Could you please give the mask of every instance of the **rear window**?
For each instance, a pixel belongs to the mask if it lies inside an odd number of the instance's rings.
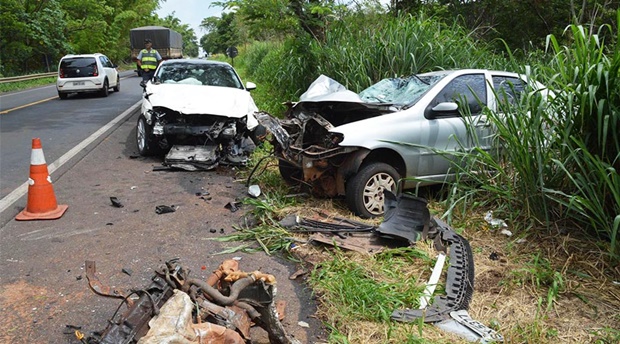
[[[73,57],[71,58],[66,58],[62,60],[60,65],[59,72],[60,77],[64,78],[87,77],[98,76],[99,73],[97,67],[96,61],[94,57]]]

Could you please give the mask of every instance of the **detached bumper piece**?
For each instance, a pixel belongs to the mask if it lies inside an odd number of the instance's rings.
[[[157,269],[150,285],[141,290],[134,290],[124,300],[128,308],[121,314],[117,311],[109,321],[104,331],[94,333],[85,340],[90,344],[145,344],[178,343],[244,344],[251,342],[250,327],[254,322],[267,332],[271,344],[298,344],[296,340],[287,335],[280,321],[280,314],[284,313],[283,304],[276,305],[274,301],[276,277],[257,271],[249,273],[240,271],[236,260],[225,260],[206,281],[189,277],[189,270],[178,264],[178,259],[171,259]],[[137,300],[130,301],[129,296],[139,295]]]
[[[426,200],[404,194],[400,198],[386,191],[385,196],[385,221],[376,229],[379,234],[405,239],[412,243],[422,240],[434,240],[436,250],[449,254],[449,263],[446,276],[445,295],[436,296],[432,305],[421,309],[411,309],[395,310],[391,316],[392,320],[403,322],[413,322],[421,319],[426,323],[433,323],[446,331],[455,333],[471,341],[478,341],[482,343],[503,342],[503,337],[494,330],[471,318],[467,312],[474,292],[474,265],[473,254],[469,242],[444,222],[436,218],[431,219]]]
[[[211,170],[217,167],[219,162],[219,157],[215,146],[191,146],[175,145],[170,150],[166,156],[164,161],[164,165],[173,168],[181,169],[189,171],[207,170]]]
[[[437,219],[432,219],[436,224],[441,241],[447,244],[449,252],[449,264],[446,279],[446,295],[436,296],[432,305],[426,309],[418,310],[407,309],[394,311],[391,318],[398,321],[410,322],[419,318],[423,318],[424,322],[431,323],[442,321],[450,318],[450,312],[461,310],[467,310],[473,294],[474,288],[474,264],[471,248],[467,240],[453,231],[447,224]]]

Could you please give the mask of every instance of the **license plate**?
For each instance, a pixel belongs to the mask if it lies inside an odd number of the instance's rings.
[[[73,86],[84,86],[85,84],[85,82],[83,81],[79,81],[81,82],[73,82]]]

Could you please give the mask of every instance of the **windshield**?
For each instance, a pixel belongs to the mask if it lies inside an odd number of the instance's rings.
[[[227,65],[211,64],[170,63],[170,64],[161,65],[156,76],[158,82],[166,84],[187,84],[213,86],[227,87],[243,89],[242,84],[232,67]]]
[[[366,102],[373,103],[387,103],[402,106],[410,105],[418,101],[421,96],[429,89],[441,79],[447,75],[447,73],[432,73],[434,74],[416,75],[404,78],[394,78],[384,79],[359,93],[360,98]]]

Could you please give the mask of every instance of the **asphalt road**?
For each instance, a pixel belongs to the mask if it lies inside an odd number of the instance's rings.
[[[250,255],[241,253],[219,254],[226,248],[236,246],[241,243],[222,243],[208,239],[233,233],[236,227],[246,223],[248,209],[232,212],[224,207],[227,203],[246,196],[246,189],[233,170],[222,167],[215,171],[195,172],[153,171],[153,167],[161,165],[162,158],[143,158],[138,156],[134,135],[138,113],[134,111],[99,139],[93,142],[63,170],[53,177],[54,192],[59,204],[68,204],[68,210],[60,219],[40,221],[16,221],[12,217],[25,207],[26,197],[21,197],[4,212],[0,232],[0,321],[0,343],[79,343],[66,326],[79,326],[84,333],[103,330],[120,303],[119,299],[98,296],[89,289],[84,269],[85,260],[96,261],[99,280],[124,291],[146,286],[159,265],[168,259],[179,257],[182,265],[190,269],[193,277],[204,279],[226,259],[238,257],[242,271],[260,270],[276,276],[278,293],[276,299],[286,301],[284,325],[287,332],[304,343],[315,343],[327,341],[319,321],[312,316],[316,308],[310,291],[300,279],[290,280],[297,267],[289,261],[260,253]],[[264,330],[252,329],[252,339],[257,343],[268,343]],[[157,205],[174,205],[178,207],[174,213],[155,214]],[[103,105],[101,98],[73,100],[90,106]],[[52,146],[44,141],[43,148],[48,162],[53,159]],[[40,129],[44,130],[46,126],[62,126],[63,122],[48,118],[47,125],[41,124]],[[209,191],[212,199],[206,201],[197,197],[195,193]],[[126,81],[119,94],[112,93],[109,98],[120,100],[127,87]],[[111,205],[110,197],[117,197],[125,207],[117,208]],[[79,121],[96,127],[102,125],[84,118]],[[125,108],[112,115],[115,119],[133,102],[128,99]],[[310,324],[309,329],[299,325],[300,320]],[[30,144],[30,131],[22,133]],[[47,104],[48,110],[57,104]],[[2,130],[6,126],[2,115]],[[45,115],[43,107],[38,116]],[[68,101],[56,102],[61,106]],[[67,138],[72,133],[67,128]]]
[[[96,94],[84,94],[74,95],[65,100],[59,99],[54,85],[0,95],[0,199],[5,197],[12,191],[27,180],[30,161],[30,155],[33,137],[40,137],[46,160],[50,165],[81,142],[141,99],[140,79],[132,72],[123,72],[120,92],[110,92],[109,96],[104,98]]]

